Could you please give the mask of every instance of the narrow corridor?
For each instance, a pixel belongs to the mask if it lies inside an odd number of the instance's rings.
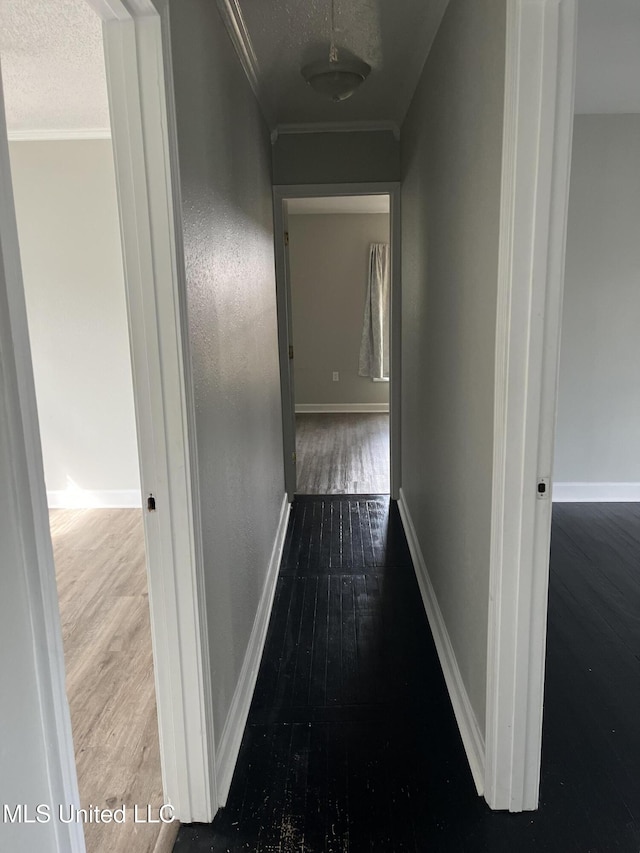
[[[175,851],[425,851],[424,839],[456,834],[459,797],[481,807],[471,780],[428,627],[396,504],[384,496],[334,496],[297,497],[293,507],[264,656],[228,803],[210,827],[195,825],[182,828]]]

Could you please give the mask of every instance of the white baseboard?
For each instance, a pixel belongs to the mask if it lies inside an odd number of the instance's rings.
[[[389,412],[389,403],[297,403],[295,406],[295,412],[300,414],[305,413],[385,413]]]
[[[282,506],[280,518],[261,599],[257,611],[239,679],[217,750],[216,771],[219,808],[225,806],[246,724],[263,650],[276,587],[276,583],[289,519],[290,505],[285,494]]]
[[[640,483],[628,482],[561,482],[553,484],[552,502],[640,502]]]
[[[408,506],[402,489],[400,489],[398,505],[414,566],[420,590],[457,722],[473,778],[479,795],[484,793],[485,753],[484,737],[469,699],[457,662],[445,622],[436,597],[422,553]]]
[[[88,508],[140,508],[142,504],[142,496],[140,490],[97,490],[68,489],[64,490],[47,490],[47,500],[49,508],[73,509]]]

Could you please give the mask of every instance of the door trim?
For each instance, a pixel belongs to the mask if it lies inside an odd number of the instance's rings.
[[[286,230],[284,207],[284,199],[350,196],[389,195],[390,203],[391,295],[390,344],[390,397],[389,401],[390,423],[390,493],[392,499],[398,500],[401,483],[401,277],[401,186],[399,182],[368,182],[346,184],[277,185],[273,187],[278,331],[282,400],[283,430],[285,470],[285,485],[289,500],[293,500],[296,491],[295,446],[295,396],[289,363],[290,329],[290,281],[284,235]]]
[[[576,27],[576,0],[508,0],[505,96],[495,372],[494,444],[487,682],[485,796],[491,808],[517,811],[537,809],[540,776],[551,505],[551,483],[573,112]],[[549,480],[545,498],[537,498],[538,478]]]
[[[211,821],[217,809],[212,691],[207,630],[195,425],[187,319],[180,194],[168,2],[158,0],[92,0],[109,7],[111,17],[104,20],[103,32],[123,248],[143,496],[154,493],[158,512],[144,514],[160,742],[165,796],[182,822]]]
[[[207,630],[194,413],[186,314],[180,195],[167,0],[86,0],[102,19],[120,218],[143,498],[153,492],[158,511],[144,514],[152,634],[164,796],[182,822],[211,821],[217,809],[212,693]],[[78,802],[73,743],[65,721],[68,717],[54,565],[51,550],[42,462],[29,476],[34,533],[38,545],[39,584],[32,594],[45,602],[44,623],[49,651],[42,668],[51,683],[60,718],[53,730],[44,717],[52,769],[64,773],[69,802]],[[10,319],[16,362],[23,389],[14,403],[21,408],[28,459],[41,460],[41,450],[12,195],[2,194],[2,250],[12,252],[7,286],[15,307]],[[10,179],[5,129],[0,129],[2,179]],[[84,850],[81,836],[63,849]]]

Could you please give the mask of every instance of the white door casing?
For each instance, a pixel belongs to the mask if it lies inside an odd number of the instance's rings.
[[[167,0],[87,0],[102,18],[123,247],[142,490],[156,498],[156,512],[145,513],[145,531],[164,795],[182,821],[211,821],[217,808],[210,674],[204,605],[204,583],[193,409],[184,291],[179,191]],[[25,572],[35,640],[41,723],[45,738],[50,791],[62,803],[78,803],[75,763],[64,681],[64,665],[33,378],[10,177],[6,130],[3,115],[0,121],[0,238],[3,280],[9,309],[1,329],[2,353],[13,353],[15,378],[9,358],[3,358],[3,404],[0,414],[14,425],[8,432],[14,463],[17,523],[24,551],[18,569]],[[80,824],[55,827],[58,851],[84,851]]]
[[[129,19],[124,19],[122,9],[113,11],[117,0],[105,0],[113,17],[102,7],[105,54],[124,261],[143,499],[152,492],[158,511],[144,514],[159,727],[165,796],[183,822],[211,821],[217,809],[211,679],[208,648],[194,412],[186,315],[181,215],[167,0],[122,0]]]
[[[285,471],[285,483],[289,500],[293,500],[296,487],[295,448],[295,405],[292,369],[289,358],[289,347],[292,343],[291,330],[291,301],[288,256],[284,236],[287,226],[283,203],[285,199],[327,197],[379,195],[389,195],[390,205],[391,285],[390,348],[390,398],[389,402],[390,424],[390,489],[392,499],[398,499],[401,482],[400,438],[401,392],[401,241],[400,186],[398,182],[382,183],[371,182],[350,184],[274,185],[274,217],[279,346],[282,401]]]
[[[503,154],[495,376],[495,414],[487,684],[485,796],[491,808],[517,811],[537,809],[540,775],[550,531],[552,470],[573,115],[576,26],[576,0],[508,0]],[[538,479],[549,482],[545,493],[538,497]]]

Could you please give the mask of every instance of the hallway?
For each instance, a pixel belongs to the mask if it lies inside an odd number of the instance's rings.
[[[396,505],[384,497],[297,497],[292,512],[262,665],[228,803],[211,827],[185,826],[180,832],[175,851],[294,851],[425,850],[419,839],[448,835],[458,818],[457,797],[477,802],[426,621]]]

